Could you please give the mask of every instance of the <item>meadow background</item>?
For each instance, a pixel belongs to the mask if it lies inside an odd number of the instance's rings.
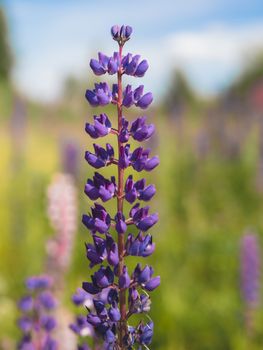
[[[84,160],[84,152],[93,144],[84,131],[85,122],[92,119],[93,112],[84,98],[85,89],[93,84],[88,60],[100,50],[109,54],[116,48],[108,32],[112,23],[124,23],[134,26],[134,35],[126,50],[138,53],[149,59],[151,66],[145,80],[147,90],[153,90],[157,98],[147,116],[156,124],[157,133],[151,145],[154,153],[160,155],[161,165],[146,177],[157,186],[158,193],[153,200],[152,208],[160,213],[160,221],[153,230],[157,249],[151,260],[157,274],[162,276],[162,286],[154,292],[151,315],[155,322],[155,334],[151,350],[250,350],[263,349],[263,304],[259,303],[254,314],[253,333],[247,334],[245,324],[245,307],[240,287],[240,240],[244,233],[250,231],[257,233],[262,248],[263,220],[263,8],[259,1],[185,1],[185,5],[166,0],[155,4],[135,2],[129,5],[116,1],[108,8],[105,1],[49,1],[11,0],[2,3],[0,10],[0,349],[13,350],[20,334],[16,327],[17,312],[16,301],[24,291],[23,281],[27,276],[41,272],[45,263],[45,243],[54,233],[47,216],[47,188],[54,174],[63,171],[63,144],[72,143],[77,146],[78,153],[75,183],[78,192],[79,220],[71,267],[65,277],[66,282],[61,303],[74,315],[75,310],[70,301],[71,295],[90,274],[85,254],[84,242],[89,241],[89,235],[81,223],[81,214],[88,211],[89,201],[83,193],[84,184],[93,171]],[[111,116],[116,111],[109,106],[107,111]],[[133,109],[130,116],[142,113]]]

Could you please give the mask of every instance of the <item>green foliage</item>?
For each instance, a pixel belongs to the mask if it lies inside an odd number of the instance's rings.
[[[169,88],[167,90],[167,94],[164,100],[164,104],[165,108],[169,113],[174,112],[180,113],[184,112],[184,108],[194,107],[197,101],[197,98],[192,88],[188,82],[186,77],[183,72],[179,70],[175,70],[173,74],[171,74],[172,77]]]
[[[9,80],[12,66],[12,56],[9,42],[7,24],[5,15],[4,11],[0,6],[0,60],[0,81],[2,80],[7,81]]]
[[[252,59],[248,60],[248,64],[247,65],[240,75],[232,85],[229,89],[229,91],[240,97],[241,97],[248,93],[251,88],[259,81],[262,81],[263,77],[263,54],[261,51],[261,53],[253,57]]]

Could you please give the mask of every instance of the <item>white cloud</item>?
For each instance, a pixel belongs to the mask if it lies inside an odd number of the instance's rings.
[[[223,4],[218,0],[213,1],[205,0],[188,0],[182,1],[166,0],[153,2],[149,0],[136,0],[132,3],[125,3],[121,6],[116,6],[115,10],[109,9],[105,12],[106,1],[102,0],[98,2],[89,1],[67,2],[62,7],[56,2],[39,3],[23,1],[19,1],[10,9],[13,14],[14,32],[16,38],[18,55],[17,66],[14,77],[20,88],[32,97],[47,100],[51,100],[57,97],[60,91],[64,77],[68,74],[74,74],[88,77],[89,72],[88,67],[89,58],[99,49],[104,48],[109,54],[115,46],[106,34],[111,23],[117,23],[121,20],[126,23],[132,23],[136,29],[136,35],[127,48],[131,52],[138,52],[149,59],[150,69],[144,80],[147,89],[152,89],[155,94],[164,93],[167,88],[166,82],[173,67],[183,68],[191,81],[197,89],[205,93],[211,93],[228,84],[232,78],[241,68],[244,58],[248,53],[253,54],[258,47],[263,48],[263,23],[236,27],[222,24],[217,24],[206,25],[203,29],[183,31],[176,30],[176,24],[182,17],[187,18],[189,26],[192,18],[216,9]],[[161,31],[167,22],[174,23],[173,33],[168,35]]]
[[[236,27],[227,26],[222,24],[211,25],[198,31],[181,32],[173,34],[166,38],[166,50],[170,63],[177,67],[184,69],[196,87],[202,91],[207,93],[216,91],[219,88],[228,84],[233,77],[238,74],[244,65],[259,51],[263,50],[263,44],[262,40],[263,34],[263,23]]]

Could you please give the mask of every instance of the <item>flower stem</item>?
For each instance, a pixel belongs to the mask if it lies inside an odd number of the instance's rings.
[[[125,346],[123,342],[124,337],[126,333],[127,326],[126,317],[126,289],[122,289],[120,292],[120,298],[119,302],[120,306],[121,319],[119,323],[119,345],[120,349],[125,349]],[[118,165],[118,185],[117,208],[118,212],[124,213],[123,212],[124,188],[124,169],[122,169]],[[118,73],[118,99],[117,103],[118,123],[118,133],[119,135],[122,128],[122,79],[121,64]],[[124,238],[124,234],[118,234],[118,247],[119,261],[118,276],[120,276],[122,272],[124,264],[124,253],[125,247]],[[119,44],[119,51],[120,63],[122,58],[122,50],[123,46]],[[118,153],[120,159],[120,152],[122,144],[118,137]]]

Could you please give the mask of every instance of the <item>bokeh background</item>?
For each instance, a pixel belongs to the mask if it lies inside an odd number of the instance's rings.
[[[46,265],[46,242],[55,235],[47,214],[47,189],[55,173],[68,171],[66,157],[73,157],[73,176],[78,195],[78,224],[70,267],[66,273],[61,302],[72,316],[75,312],[69,297],[90,273],[85,255],[84,242],[89,240],[89,233],[81,226],[81,214],[88,211],[89,201],[83,194],[83,187],[92,170],[83,159],[84,151],[93,144],[84,131],[85,122],[92,119],[93,112],[84,98],[85,89],[94,83],[88,61],[100,51],[110,54],[117,48],[109,35],[110,26],[116,23],[133,25],[134,34],[124,50],[140,54],[149,60],[150,68],[143,80],[147,91],[152,90],[156,100],[147,116],[157,125],[157,133],[151,145],[154,153],[160,155],[161,165],[147,177],[156,184],[158,192],[152,204],[153,210],[160,212],[160,221],[153,230],[157,248],[151,260],[156,272],[162,276],[162,286],[154,292],[151,315],[155,322],[155,334],[152,350],[244,350],[263,349],[263,311],[260,299],[253,312],[253,331],[246,331],[246,306],[242,296],[240,277],[240,241],[245,232],[255,232],[261,245],[263,232],[263,10],[262,0],[184,0],[141,1],[41,0],[10,0],[0,3],[0,262],[0,349],[14,349],[18,338],[16,301],[24,291],[24,279],[29,275],[41,273]],[[111,116],[116,112],[109,106],[107,110]],[[141,112],[133,110],[130,114],[134,116]],[[67,152],[70,147],[76,151]]]

